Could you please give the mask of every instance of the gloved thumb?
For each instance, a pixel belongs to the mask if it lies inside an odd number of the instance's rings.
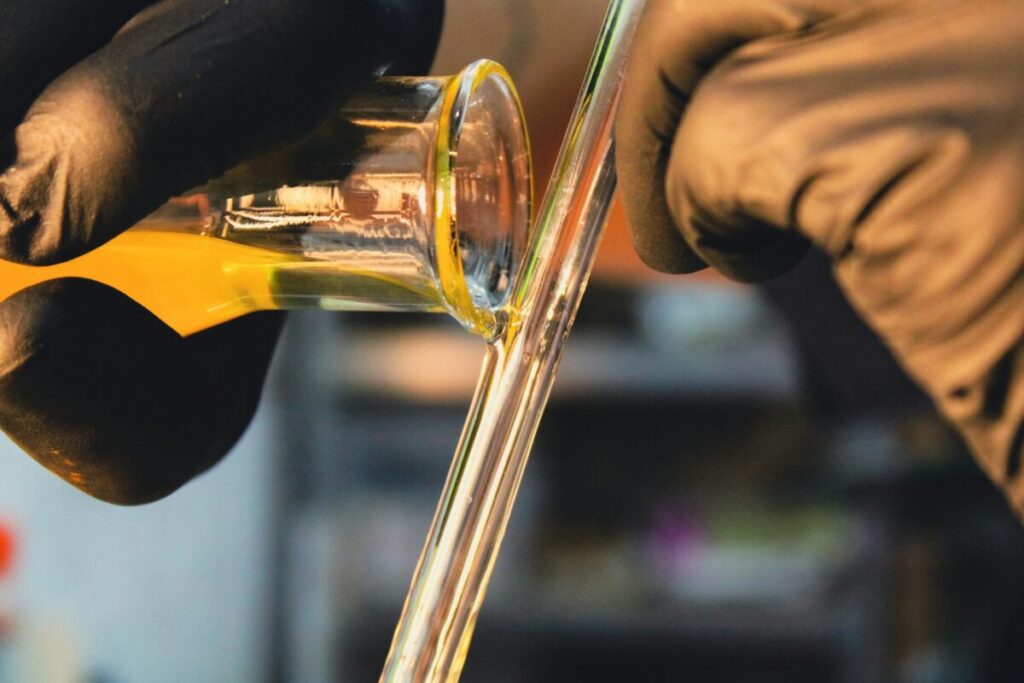
[[[692,244],[684,241],[666,203],[666,176],[676,132],[682,122],[690,118],[689,103],[700,83],[718,62],[745,44],[774,36],[798,34],[832,18],[851,5],[850,0],[726,0],[716,2],[665,0],[649,0],[630,54],[616,128],[617,166],[622,193],[636,251],[649,266],[662,272],[690,272],[706,265]],[[774,248],[784,252],[794,248],[790,239],[782,238],[783,246]],[[711,111],[711,117],[723,113]]]

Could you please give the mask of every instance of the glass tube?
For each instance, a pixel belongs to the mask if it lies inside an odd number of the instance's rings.
[[[0,300],[36,282],[62,277],[83,277],[106,283],[129,295],[185,335],[255,310],[309,308],[448,312],[473,331],[490,337],[496,330],[494,312],[506,305],[525,253],[531,212],[532,184],[528,139],[519,100],[506,71],[485,59],[448,78],[380,78],[348,101],[339,113],[308,139],[238,167],[187,196],[172,201],[108,244],[69,263],[44,269],[0,263]]]
[[[519,315],[509,319],[501,337],[489,343],[477,391],[400,619],[380,681],[420,683],[458,681],[473,631],[537,429],[554,381],[558,363],[587,282],[615,189],[612,131],[626,52],[644,4],[643,0],[613,0],[535,227],[523,272],[508,307]]]

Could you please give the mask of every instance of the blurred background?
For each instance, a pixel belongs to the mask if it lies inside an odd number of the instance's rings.
[[[621,212],[616,210],[523,485],[463,680],[496,683],[507,681],[880,682],[1024,681],[1024,533],[998,494],[887,353],[845,305],[821,259],[809,258],[797,271],[762,288],[740,287],[706,274],[669,279],[644,270],[630,250]],[[21,683],[336,682],[376,680],[462,424],[483,351],[482,344],[442,316],[293,314],[260,414],[245,439],[221,466],[164,502],[134,510],[94,502],[51,476],[3,440],[0,452],[0,681]],[[435,70],[451,74],[473,58],[490,57],[506,64],[521,89],[533,137],[540,194],[562,137],[605,6],[594,0],[453,0]]]

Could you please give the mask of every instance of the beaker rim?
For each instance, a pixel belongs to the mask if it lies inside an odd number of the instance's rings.
[[[531,233],[534,196],[532,151],[521,99],[508,71],[496,61],[481,59],[471,63],[447,82],[438,121],[434,162],[435,184],[435,226],[434,241],[437,275],[446,301],[456,318],[475,332],[491,337],[498,333],[497,311],[505,304],[495,305],[479,301],[470,290],[463,258],[456,207],[454,168],[460,139],[471,99],[480,86],[492,78],[498,80],[516,111],[515,139],[525,162],[525,208],[522,221],[506,228],[516,242],[513,251],[521,256],[513,261],[509,276],[511,283],[516,283],[523,265],[521,255],[525,254]]]

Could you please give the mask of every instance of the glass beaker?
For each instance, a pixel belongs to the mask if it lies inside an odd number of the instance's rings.
[[[196,191],[173,200],[129,230],[89,254],[60,265],[44,267],[19,266],[0,261],[0,301],[30,284],[62,277],[83,277],[113,286],[142,304],[184,336],[255,310],[307,308],[448,312],[472,331],[489,337],[496,333],[496,315],[507,300],[522,261],[528,235],[532,197],[530,149],[520,102],[506,70],[487,60],[475,62],[453,77],[442,78],[382,77],[356,95],[311,137],[235,168]]]

